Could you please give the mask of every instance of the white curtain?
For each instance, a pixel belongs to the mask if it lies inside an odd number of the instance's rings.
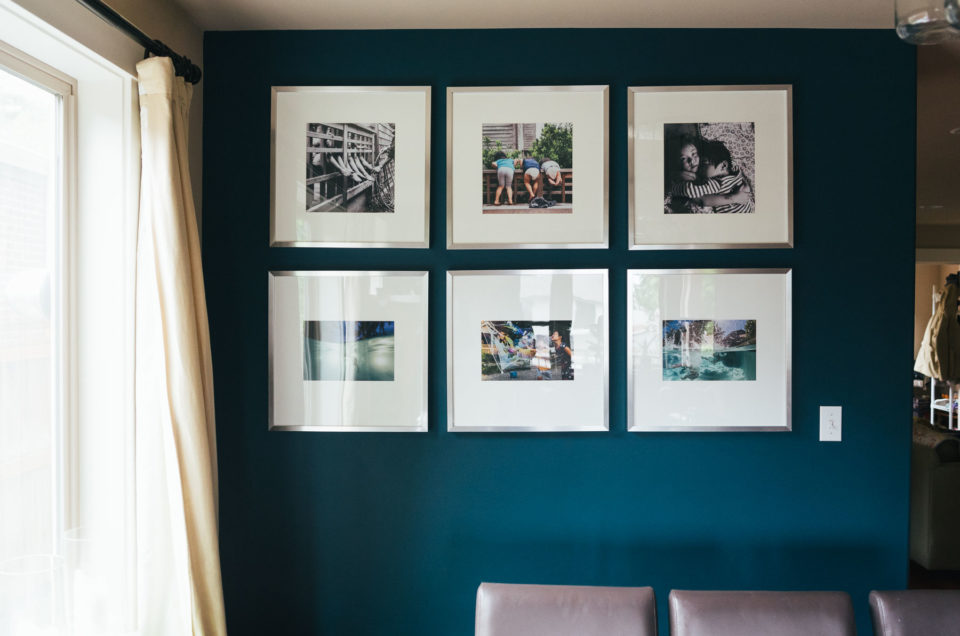
[[[187,162],[188,116],[192,87],[176,76],[170,58],[157,57],[143,60],[137,65],[140,99],[142,169],[137,257],[136,357],[137,494],[139,622],[143,636],[188,634],[209,636],[226,634],[217,533],[217,473],[212,368],[199,239]]]

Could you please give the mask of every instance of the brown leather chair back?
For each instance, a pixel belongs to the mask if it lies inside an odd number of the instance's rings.
[[[601,587],[481,583],[477,591],[475,636],[657,636],[654,590],[650,587]]]
[[[775,636],[855,636],[855,623],[852,605],[848,594],[844,592],[719,591],[674,591],[669,594],[670,636],[741,636],[752,635]]]
[[[906,591],[872,591],[869,596],[869,600],[875,635],[880,636],[960,636],[960,590],[908,590]]]

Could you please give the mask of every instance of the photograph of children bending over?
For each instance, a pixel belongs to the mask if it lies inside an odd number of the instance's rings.
[[[573,204],[572,165],[573,123],[515,123],[511,124],[482,124],[482,213],[489,214],[572,213]]]
[[[753,122],[727,122],[719,123],[664,124],[665,157],[664,214],[739,213],[753,213],[755,209],[755,126]]]

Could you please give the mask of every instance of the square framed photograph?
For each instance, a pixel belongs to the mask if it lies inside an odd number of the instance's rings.
[[[604,248],[608,246],[608,112],[609,90],[607,86],[535,86],[531,87],[449,87],[447,93],[448,167],[447,248]]]
[[[430,86],[354,87],[319,87],[273,86],[271,108],[271,203],[270,246],[382,247],[428,248],[430,95]]]
[[[736,248],[793,247],[792,112],[792,87],[784,86],[729,86],[631,87],[628,94],[629,234],[629,249]]]
[[[628,431],[790,431],[791,423],[791,269],[722,270],[628,270]]]
[[[269,274],[269,430],[323,431],[424,432],[428,429],[427,390],[428,272],[276,271]]]
[[[501,270],[497,271],[448,271],[447,281],[448,431],[456,432],[608,431],[608,295],[607,270]]]

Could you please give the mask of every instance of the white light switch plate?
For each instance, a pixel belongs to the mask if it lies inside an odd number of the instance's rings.
[[[842,407],[838,406],[820,406],[820,441],[841,442]]]

